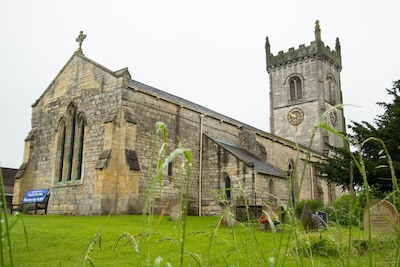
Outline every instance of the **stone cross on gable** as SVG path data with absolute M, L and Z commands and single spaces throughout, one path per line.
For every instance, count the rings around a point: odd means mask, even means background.
M 78 37 L 76 38 L 76 42 L 80 43 L 79 44 L 79 47 L 77 51 L 79 53 L 83 55 L 82 47 L 82 43 L 86 37 L 86 34 L 83 34 L 83 31 L 80 31 L 80 33 Z

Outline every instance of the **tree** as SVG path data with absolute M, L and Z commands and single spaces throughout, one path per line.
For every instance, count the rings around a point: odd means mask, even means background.
M 352 133 L 347 135 L 351 145 L 357 149 L 354 152 L 347 148 L 329 146 L 330 151 L 332 156 L 327 158 L 325 162 L 315 164 L 320 174 L 320 176 L 328 182 L 340 186 L 344 189 L 351 189 L 351 187 L 364 187 L 363 180 L 360 172 L 355 168 L 351 168 L 353 159 L 352 154 L 357 160 L 361 156 L 364 163 L 368 185 L 380 192 L 384 193 L 392 191 L 394 185 L 392 179 L 391 170 L 389 167 L 388 159 L 383 146 L 379 139 L 384 143 L 391 158 L 395 171 L 396 177 L 400 177 L 400 80 L 394 82 L 392 89 L 386 89 L 387 93 L 393 97 L 393 101 L 389 103 L 382 102 L 376 103 L 380 106 L 384 108 L 384 114 L 376 117 L 373 124 L 363 121 L 360 123 L 352 121 L 349 127 Z M 349 185 L 352 169 L 353 183 Z

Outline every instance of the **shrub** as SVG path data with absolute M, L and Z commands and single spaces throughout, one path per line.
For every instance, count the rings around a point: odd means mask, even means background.
M 298 248 L 300 254 L 304 256 L 310 257 L 312 255 L 316 256 L 329 257 L 339 257 L 344 254 L 343 250 L 341 248 L 344 246 L 339 245 L 335 239 L 329 235 L 324 237 L 320 235 L 318 236 L 309 236 L 307 241 L 303 240 Z
M 329 208 L 330 211 L 327 213 L 330 215 L 329 219 L 338 223 L 342 225 L 360 225 L 362 221 L 363 213 L 364 208 L 366 203 L 365 198 L 363 193 L 359 195 L 343 195 L 334 201 L 332 207 Z

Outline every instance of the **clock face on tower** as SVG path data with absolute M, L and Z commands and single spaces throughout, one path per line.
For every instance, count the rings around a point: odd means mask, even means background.
M 301 109 L 297 108 L 294 108 L 290 110 L 287 116 L 288 122 L 293 125 L 298 125 L 303 121 L 304 115 L 303 111 Z

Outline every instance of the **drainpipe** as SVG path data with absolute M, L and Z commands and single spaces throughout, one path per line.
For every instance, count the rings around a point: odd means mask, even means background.
M 204 114 L 200 114 L 200 141 L 199 150 L 200 148 L 199 155 L 199 196 L 198 194 L 199 202 L 198 204 L 199 208 L 199 213 L 198 211 L 199 216 L 202 216 L 202 158 L 203 152 L 202 154 L 203 144 L 203 124 L 205 115 Z
M 254 201 L 254 205 L 258 205 L 257 201 L 256 182 L 257 171 L 256 171 L 253 166 L 252 173 L 252 177 L 253 183 L 252 181 L 253 186 L 252 190 L 253 190 Z
M 311 187 L 311 199 L 314 200 L 314 176 L 313 169 L 314 168 L 310 167 L 310 171 Z

